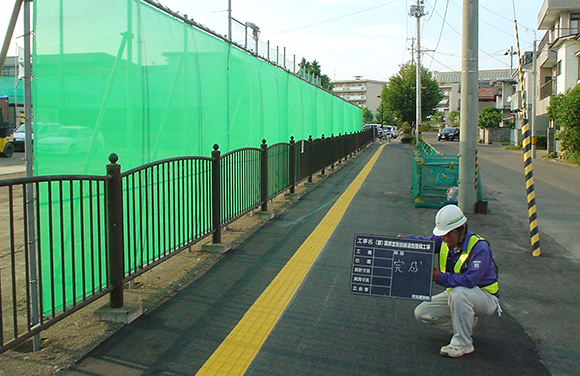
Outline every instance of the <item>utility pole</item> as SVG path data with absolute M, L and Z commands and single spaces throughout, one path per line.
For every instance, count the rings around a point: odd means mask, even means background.
M 513 74 L 513 56 L 517 54 L 518 53 L 513 51 L 513 46 L 511 46 L 509 50 L 504 53 L 504 55 L 509 55 L 510 57 L 510 78 Z
M 461 97 L 461 106 L 460 143 L 459 150 L 460 154 L 459 175 L 459 191 L 458 202 L 463 211 L 470 214 L 474 212 L 477 199 L 475 185 L 475 156 L 477 149 L 478 96 L 478 11 L 479 7 L 478 0 L 463 0 L 462 52 Z
M 421 59 L 420 36 L 420 18 L 426 14 L 424 10 L 424 0 L 417 0 L 417 4 L 410 7 L 409 16 L 416 18 L 416 40 L 417 44 L 416 51 L 416 124 L 416 145 L 422 139 L 421 134 L 421 122 L 422 118 L 421 107 L 421 92 L 422 88 L 421 79 Z
M 536 158 L 536 115 L 537 93 L 537 60 L 536 41 L 534 38 L 533 45 L 533 56 L 532 54 L 533 61 L 532 70 L 532 74 L 531 97 L 532 112 L 531 117 L 531 128 L 532 144 L 531 146 L 532 158 Z
M 233 41 L 232 34 L 232 13 L 231 0 L 228 0 L 228 36 L 231 43 Z
M 31 0 L 23 0 L 24 45 L 24 83 L 25 143 L 26 175 L 29 177 L 33 176 L 32 127 L 33 120 L 31 83 L 32 79 L 32 70 L 31 41 L 32 37 L 31 24 L 32 17 L 31 6 Z M 32 184 L 26 184 L 26 210 L 28 218 L 27 228 L 28 236 L 28 251 L 30 283 L 29 288 L 30 297 L 32 304 L 30 322 L 31 328 L 40 322 L 39 287 L 39 277 L 37 261 L 36 232 L 34 224 L 35 218 L 35 213 L 34 209 L 35 203 L 34 190 Z M 33 351 L 40 351 L 40 334 L 33 335 Z

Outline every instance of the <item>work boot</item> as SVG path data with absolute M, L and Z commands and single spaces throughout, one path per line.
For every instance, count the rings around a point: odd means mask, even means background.
M 440 349 L 440 353 L 441 355 L 450 357 L 455 358 L 474 352 L 474 348 L 472 344 L 463 346 L 461 345 L 456 345 L 448 344 L 450 345 L 445 346 Z

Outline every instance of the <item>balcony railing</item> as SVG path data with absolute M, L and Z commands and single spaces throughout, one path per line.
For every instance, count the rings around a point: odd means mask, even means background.
M 359 86 L 355 87 L 334 87 L 333 91 L 336 92 L 353 92 L 366 91 L 366 87 L 364 86 Z
M 549 81 L 543 84 L 540 88 L 540 99 L 544 99 L 545 98 L 553 95 L 553 80 L 549 80 Z
M 538 46 L 538 51 L 542 51 L 546 46 L 550 46 L 554 43 L 558 41 L 559 39 L 571 36 L 580 35 L 580 31 L 579 28 L 552 28 L 545 33 L 543 37 Z

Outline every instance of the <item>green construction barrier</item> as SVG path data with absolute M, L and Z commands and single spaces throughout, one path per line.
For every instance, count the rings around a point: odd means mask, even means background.
M 116 153 L 124 171 L 147 163 L 178 156 L 210 156 L 213 144 L 218 144 L 222 154 L 243 147 L 258 147 L 263 139 L 270 145 L 295 139 L 343 134 L 360 130 L 362 123 L 361 109 L 287 71 L 257 57 L 204 30 L 185 23 L 140 0 L 97 1 L 91 0 L 43 0 L 34 2 L 34 20 L 33 83 L 35 175 L 69 174 L 104 174 L 109 154 Z M 102 287 L 103 279 L 88 282 L 89 275 L 103 276 L 103 253 L 94 255 L 95 263 L 86 265 L 94 270 L 76 270 L 75 250 L 50 246 L 56 243 L 80 245 L 90 240 L 91 229 L 85 229 L 86 237 L 71 239 L 72 233 L 68 218 L 79 217 L 80 204 L 88 200 L 65 186 L 52 188 L 54 194 L 68 197 L 79 205 L 78 211 L 49 212 L 51 199 L 49 195 L 39 197 L 38 221 L 44 224 L 49 217 L 60 218 L 58 238 L 50 239 L 50 229 L 38 229 L 43 285 L 43 313 L 50 316 L 50 300 L 57 296 L 56 310 L 64 309 L 82 294 Z M 69 277 L 77 272 L 82 274 L 74 287 Z M 103 190 L 94 200 L 103 200 Z
M 454 186 L 458 186 L 459 174 L 459 159 L 457 155 L 453 156 L 437 154 L 431 154 L 415 153 L 413 165 L 412 185 L 413 189 L 413 201 L 415 206 L 437 208 L 441 207 L 447 199 L 447 189 Z
M 422 140 L 419 144 L 414 154 L 412 177 L 413 202 L 416 207 L 421 207 L 440 208 L 448 202 L 447 190 L 452 187 L 459 187 L 459 166 L 460 160 L 458 155 L 445 155 L 440 153 L 428 143 Z M 482 191 L 481 176 L 478 169 L 476 176 L 476 192 L 478 201 L 482 201 Z
M 269 144 L 288 141 L 291 135 L 298 139 L 358 131 L 363 123 L 361 109 L 320 88 L 241 49 L 214 35 L 176 19 L 150 5 L 137 0 L 102 1 L 86 0 L 42 0 L 34 3 L 34 58 L 35 166 L 36 174 L 81 173 L 100 173 L 109 153 L 116 152 L 125 169 L 165 158 L 188 155 L 209 155 L 215 142 L 223 152 L 258 144 L 265 138 Z

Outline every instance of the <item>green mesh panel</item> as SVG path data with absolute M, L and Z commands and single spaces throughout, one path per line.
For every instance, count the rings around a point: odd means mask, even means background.
M 436 154 L 426 154 L 416 153 L 414 158 L 412 179 L 413 185 L 413 198 L 415 206 L 436 208 L 441 207 L 447 198 L 446 192 L 449 187 L 458 186 L 459 172 L 459 160 L 458 156 L 452 156 Z
M 36 127 L 35 144 L 37 174 L 72 173 L 102 173 L 109 153 L 118 153 L 123 170 L 164 158 L 186 155 L 209 155 L 213 144 L 219 144 L 222 153 L 241 147 L 258 147 L 263 137 L 271 144 L 288 141 L 290 135 L 298 139 L 360 130 L 362 118 L 360 109 L 199 29 L 187 25 L 138 0 L 116 1 L 88 1 L 43 0 L 35 3 L 34 106 Z
M 259 147 L 263 138 L 270 144 L 288 141 L 291 135 L 298 139 L 358 131 L 363 121 L 360 109 L 199 29 L 185 24 L 138 0 L 42 0 L 34 2 L 34 51 L 35 175 L 86 173 L 104 175 L 108 154 L 117 153 L 124 171 L 154 161 L 177 156 L 210 156 L 213 144 L 218 144 L 222 153 L 244 147 Z M 77 235 L 70 241 L 80 225 L 71 226 L 73 215 L 48 211 L 56 202 L 47 196 L 40 196 L 39 223 L 46 223 L 49 217 L 67 219 L 58 222 L 57 235 L 51 237 L 48 229 L 40 229 L 40 242 L 44 314 L 53 314 L 51 299 L 57 312 L 103 286 L 105 254 L 97 252 L 74 287 L 70 277 L 86 249 L 81 243 L 90 239 L 88 235 Z M 134 196 L 135 183 L 124 184 L 125 196 L 140 198 L 125 214 L 126 267 L 128 272 L 180 244 L 180 234 L 169 233 L 181 201 L 170 194 L 160 197 L 155 187 L 163 181 L 175 180 L 173 176 L 162 176 L 159 182 L 153 180 L 136 184 L 151 190 L 151 195 Z M 161 223 L 167 224 L 162 233 L 171 240 L 161 245 L 160 234 L 153 232 L 136 238 L 136 231 L 155 227 Z M 141 219 L 139 210 L 151 205 L 149 216 Z M 200 234 L 206 232 L 207 217 L 201 216 Z M 72 193 L 69 200 L 81 203 L 78 193 Z M 103 201 L 103 190 L 90 199 Z M 133 254 L 141 248 L 150 250 L 151 254 Z M 162 218 L 165 212 L 172 213 L 170 221 Z M 95 282 L 86 280 L 94 274 L 100 277 Z M 68 198 L 69 190 L 64 186 L 61 193 Z M 141 202 L 141 197 L 149 197 L 150 203 Z M 82 234 L 92 233 L 87 227 Z M 56 276 L 51 286 L 50 276 Z

